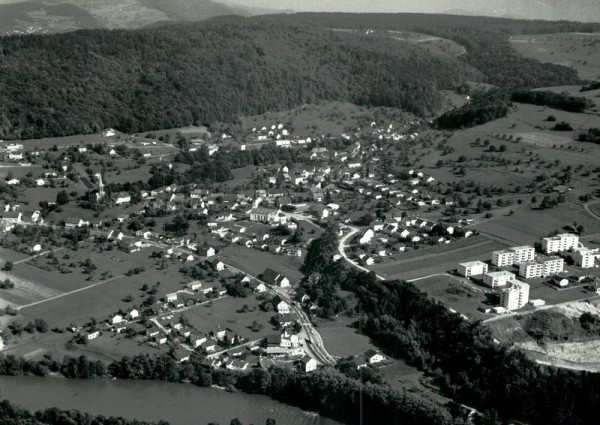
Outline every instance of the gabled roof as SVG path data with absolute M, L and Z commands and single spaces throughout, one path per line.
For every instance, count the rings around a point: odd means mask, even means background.
M 272 284 L 276 284 L 278 279 L 281 274 L 277 272 L 270 268 L 267 268 L 262 274 L 262 279 L 266 282 Z
M 376 350 L 370 349 L 365 353 L 365 356 L 366 358 L 370 358 L 374 356 L 380 354 L 375 351 Z

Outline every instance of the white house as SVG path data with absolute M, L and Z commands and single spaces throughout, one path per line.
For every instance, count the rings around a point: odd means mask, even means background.
M 302 370 L 307 373 L 313 371 L 317 369 L 317 364 L 316 360 L 309 356 L 304 356 L 300 361 L 302 366 Z
M 371 229 L 367 229 L 360 239 L 359 240 L 359 244 L 369 244 L 375 235 L 374 231 Z
M 110 319 L 110 323 L 113 325 L 121 323 L 124 319 L 122 315 L 118 314 L 114 314 Z
M 365 358 L 369 365 L 371 365 L 383 362 L 386 360 L 385 356 L 373 350 L 368 350 L 365 354 Z
M 124 203 L 128 203 L 131 202 L 131 196 L 126 192 L 119 192 L 116 197 L 115 204 L 119 205 Z
M 262 273 L 262 280 L 268 284 L 273 286 L 286 287 L 290 287 L 290 282 L 288 278 L 272 269 L 268 268 Z
M 279 314 L 289 314 L 290 312 L 290 305 L 284 301 L 282 299 L 277 305 L 277 310 Z

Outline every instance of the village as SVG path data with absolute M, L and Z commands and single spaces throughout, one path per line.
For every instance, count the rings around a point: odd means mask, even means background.
M 540 246 L 519 246 L 486 229 L 491 222 L 510 219 L 538 189 L 533 183 L 525 189 L 461 181 L 467 162 L 461 156 L 450 170 L 448 135 L 431 129 L 428 123 L 410 116 L 374 119 L 368 116 L 335 126 L 339 133 L 293 130 L 298 125 L 256 117 L 240 129 L 220 128 L 218 134 L 199 127 L 129 136 L 109 128 L 98 134 L 43 141 L 8 142 L 0 144 L 5 172 L 0 220 L 0 246 L 7 259 L 0 277 L 11 283 L 0 290 L 4 351 L 23 355 L 81 353 L 115 358 L 124 354 L 165 352 L 181 363 L 197 355 L 211 367 L 242 371 L 255 367 L 286 366 L 309 372 L 351 357 L 358 368 L 392 369 L 395 362 L 347 325 L 328 326 L 333 314 L 305 292 L 308 287 L 318 287 L 320 275 L 301 272 L 309 245 L 333 225 L 341 244 L 333 258 L 386 279 L 407 279 L 466 318 L 487 320 L 519 311 L 598 296 L 598 248 L 585 248 L 574 233 L 542 238 Z M 195 171 L 196 161 L 218 162 L 222 155 L 239 164 L 231 167 L 231 177 L 210 185 L 182 180 Z M 45 320 L 54 331 L 46 334 L 23 332 L 19 318 Z M 340 328 L 344 339 L 338 347 Z

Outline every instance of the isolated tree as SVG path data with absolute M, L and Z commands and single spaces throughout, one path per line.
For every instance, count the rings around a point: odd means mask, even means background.
M 68 203 L 70 199 L 69 196 L 69 195 L 65 190 L 61 190 L 63 191 L 58 192 L 56 196 L 56 203 L 59 205 L 63 205 Z

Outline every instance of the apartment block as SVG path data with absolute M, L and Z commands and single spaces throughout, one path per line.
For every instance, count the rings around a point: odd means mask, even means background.
M 580 248 L 576 248 L 573 253 L 573 259 L 576 265 L 583 268 L 591 268 L 595 266 L 595 261 L 597 256 L 600 256 L 600 253 L 598 249 Z
M 496 251 L 492 252 L 492 264 L 493 264 L 499 267 L 505 267 L 510 266 L 514 264 L 519 264 L 524 262 L 533 260 L 535 256 L 535 248 L 531 246 L 519 246 L 517 247 L 512 247 L 506 250 Z
M 545 257 L 539 256 L 534 260 L 519 264 L 519 276 L 527 279 L 550 276 L 562 272 L 564 269 L 564 259 L 557 257 Z
M 532 261 L 535 257 L 535 248 L 531 246 L 520 246 L 518 247 L 513 247 L 508 249 L 514 253 L 513 264 L 519 264 L 523 262 Z
M 492 264 L 498 267 L 505 267 L 510 266 L 514 264 L 514 257 L 515 253 L 510 250 L 503 250 L 501 251 L 494 251 L 492 254 Z
M 510 281 L 515 279 L 515 275 L 513 273 L 506 271 L 499 271 L 495 272 L 489 272 L 484 274 L 483 278 L 483 282 L 490 287 L 495 288 L 500 286 L 504 286 Z
M 528 279 L 539 277 L 543 275 L 544 266 L 542 264 L 535 261 L 530 261 L 519 264 L 519 276 Z
M 528 303 L 529 299 L 529 293 L 530 287 L 527 283 L 516 280 L 511 280 L 509 283 L 510 287 L 503 290 L 501 298 L 502 306 L 508 310 L 515 310 L 519 309 L 523 307 Z
M 564 259 L 557 257 L 549 257 L 547 258 L 541 258 L 536 261 L 540 262 L 543 266 L 543 277 L 549 276 L 560 273 L 564 270 Z
M 567 251 L 571 249 L 577 248 L 579 243 L 579 236 L 572 234 L 560 234 L 553 237 L 545 238 L 542 239 L 542 248 L 544 253 L 549 254 L 563 251 Z
M 466 277 L 470 277 L 476 275 L 481 275 L 488 272 L 488 265 L 481 261 L 474 261 L 472 262 L 460 263 L 457 270 L 459 275 Z

